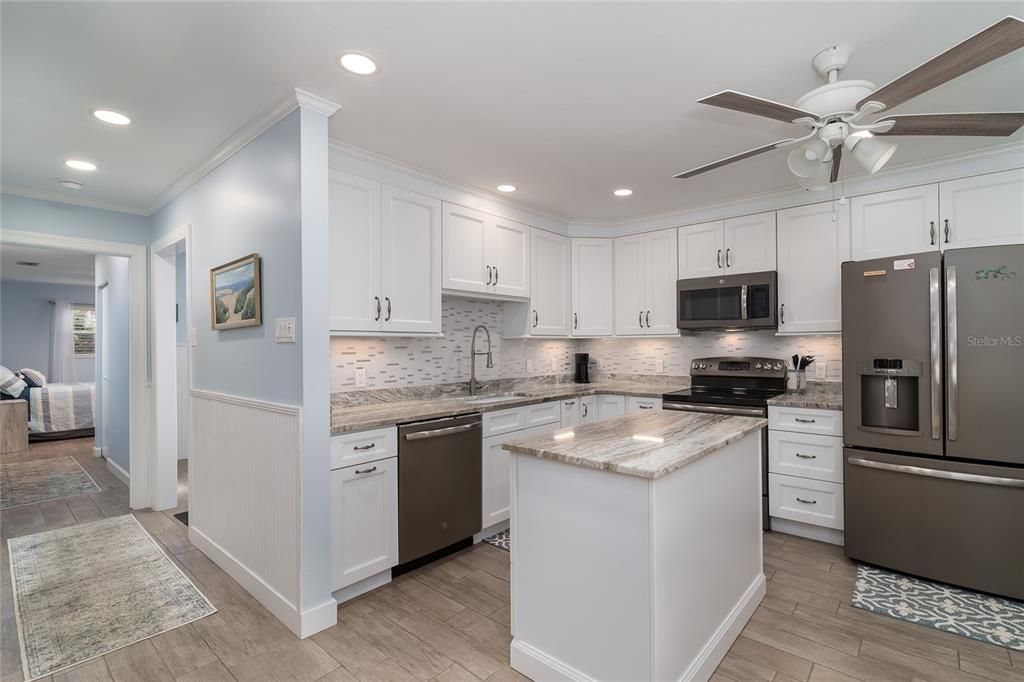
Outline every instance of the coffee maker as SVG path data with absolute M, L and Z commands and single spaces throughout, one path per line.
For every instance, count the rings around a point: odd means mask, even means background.
M 575 374 L 574 379 L 576 383 L 590 383 L 589 376 L 589 353 L 575 353 Z

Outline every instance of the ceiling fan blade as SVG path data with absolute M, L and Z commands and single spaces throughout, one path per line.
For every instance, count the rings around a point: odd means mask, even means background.
M 894 121 L 893 127 L 887 132 L 874 134 L 900 135 L 969 136 L 1010 136 L 1024 125 L 1024 112 L 999 112 L 997 113 L 960 113 L 938 114 L 900 115 L 886 117 L 875 122 Z
M 833 155 L 830 179 L 829 183 L 834 183 L 838 180 L 843 149 L 843 145 L 840 144 L 833 149 Z
M 858 109 L 871 101 L 882 102 L 889 110 L 940 85 L 1024 46 L 1024 21 L 1014 16 L 1009 16 L 943 52 L 873 92 L 857 104 Z
M 675 175 L 674 177 L 678 179 L 685 179 L 720 167 L 741 160 L 769 151 L 773 150 L 793 140 L 785 139 L 771 144 L 748 150 L 744 152 L 709 163 Z
M 797 119 L 807 117 L 817 120 L 818 116 L 812 113 L 784 104 L 731 90 L 725 90 L 698 100 L 698 103 L 724 108 L 787 122 L 792 122 Z

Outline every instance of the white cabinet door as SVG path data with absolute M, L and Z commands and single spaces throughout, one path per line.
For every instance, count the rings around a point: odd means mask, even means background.
M 940 238 L 938 186 L 932 184 L 851 198 L 850 202 L 852 243 L 852 259 L 858 261 L 924 252 L 939 249 Z
M 577 399 L 562 400 L 561 405 L 561 409 L 560 428 L 571 428 L 578 425 L 581 411 L 579 405 L 581 400 Z
M 493 281 L 493 266 L 489 278 L 487 267 L 487 231 L 492 218 L 485 213 L 453 204 L 443 203 L 443 232 L 443 288 L 449 290 L 476 293 L 490 293 L 491 287 L 489 282 Z
M 942 248 L 946 249 L 1024 243 L 1024 168 L 939 183 L 939 201 L 942 223 Z
M 333 570 L 333 589 L 337 590 L 393 567 L 398 561 L 397 482 L 397 457 L 331 471 L 331 523 Z
M 601 420 L 622 416 L 625 414 L 625 396 L 617 395 L 597 395 L 598 409 L 598 418 Z
M 482 494 L 481 498 L 482 518 L 482 528 L 485 529 L 508 519 L 510 511 L 510 453 L 503 448 L 503 444 L 523 440 L 555 431 L 561 427 L 557 422 L 525 429 L 495 437 L 484 438 L 482 444 Z
M 509 296 L 528 297 L 530 293 L 530 228 L 522 224 L 500 218 L 492 218 L 487 234 L 487 259 L 485 263 L 493 268 L 492 293 Z
M 615 334 L 621 336 L 644 335 L 646 331 L 644 320 L 644 234 L 614 239 L 615 276 L 614 301 L 615 320 L 614 325 Z
M 645 234 L 643 243 L 644 253 L 644 323 L 647 334 L 678 334 L 676 296 L 677 269 L 677 231 L 673 229 L 659 231 Z
M 441 263 L 442 251 L 441 202 L 426 196 L 385 185 L 382 194 L 381 229 L 381 285 L 380 294 L 383 300 L 382 329 L 389 332 L 441 333 Z
M 329 222 L 329 324 L 332 331 L 380 331 L 381 325 L 379 302 L 381 277 L 380 267 L 381 240 L 381 184 L 331 169 L 329 173 L 329 194 L 328 198 Z
M 614 284 L 613 239 L 591 238 L 572 239 L 573 317 L 572 335 L 577 336 L 607 336 L 613 334 Z
M 645 412 L 662 409 L 662 400 L 659 398 L 648 398 L 631 396 L 626 398 L 626 413 Z
M 578 425 L 584 425 L 597 422 L 599 419 L 599 409 L 596 395 L 580 397 L 578 405 L 579 410 Z
M 849 219 L 846 207 L 836 206 L 834 215 L 832 201 L 778 211 L 778 268 L 779 334 L 837 332 L 841 330 L 841 287 L 840 264 L 849 258 Z
M 531 293 L 532 305 L 529 322 L 531 335 L 548 336 L 568 336 L 571 331 L 572 288 L 571 267 L 571 243 L 567 237 L 532 228 L 531 271 Z
M 723 255 L 723 221 L 714 221 L 706 223 L 678 228 L 678 279 L 683 279 L 721 275 L 724 266 Z
M 725 274 L 738 274 L 776 270 L 776 216 L 775 212 L 757 214 L 724 220 L 724 249 L 723 260 Z

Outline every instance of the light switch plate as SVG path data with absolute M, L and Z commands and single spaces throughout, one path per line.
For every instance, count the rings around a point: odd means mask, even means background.
M 355 383 L 356 387 L 366 387 L 366 367 L 355 367 Z
M 827 378 L 827 371 L 828 361 L 824 359 L 818 359 L 813 364 L 815 371 L 815 380 L 823 380 Z
M 532 359 L 526 359 L 525 364 L 525 368 L 527 373 L 535 371 L 534 370 L 534 366 L 533 361 Z
M 660 359 L 657 359 L 655 365 L 656 363 L 656 373 L 661 374 L 665 372 L 664 364 L 664 360 Z
M 296 342 L 295 322 L 295 318 L 279 318 L 275 319 L 275 343 L 292 343 Z
M 555 358 L 551 358 L 550 361 L 549 366 L 549 370 L 553 373 L 557 371 L 557 362 Z

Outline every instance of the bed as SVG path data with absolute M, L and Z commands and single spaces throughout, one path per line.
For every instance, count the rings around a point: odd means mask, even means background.
M 31 387 L 21 396 L 29 401 L 29 435 L 30 441 L 52 440 L 90 436 L 94 434 L 95 418 L 95 382 L 82 382 L 71 384 L 63 384 L 49 383 L 41 387 Z

